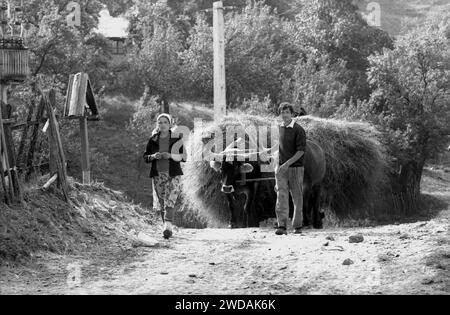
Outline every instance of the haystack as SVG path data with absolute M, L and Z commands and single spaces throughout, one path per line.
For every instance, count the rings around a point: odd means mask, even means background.
M 322 201 L 322 207 L 327 209 L 338 217 L 370 217 L 386 205 L 386 195 L 389 190 L 389 170 L 388 159 L 379 140 L 379 134 L 370 124 L 317 118 L 310 116 L 304 116 L 295 120 L 306 130 L 308 139 L 319 143 L 323 148 L 326 155 L 327 170 L 323 184 Z M 220 226 L 226 223 L 229 215 L 227 202 L 225 196 L 220 190 L 220 175 L 211 169 L 207 161 L 195 161 L 189 160 L 184 167 L 183 186 L 185 198 L 189 203 L 190 207 L 209 220 L 211 226 Z M 192 134 L 187 145 L 191 154 L 205 149 L 205 144 L 209 139 L 205 138 L 203 132 L 207 134 L 212 132 L 218 128 L 223 131 L 232 126 L 242 126 L 247 130 L 279 123 L 278 117 L 269 116 L 252 116 L 241 113 L 234 113 L 229 115 L 220 123 L 211 122 L 203 126 L 201 133 L 198 129 Z M 275 208 L 274 181 L 264 181 L 262 185 L 257 199 L 258 203 L 257 211 L 263 216 L 275 217 Z M 269 140 L 268 146 L 272 146 Z

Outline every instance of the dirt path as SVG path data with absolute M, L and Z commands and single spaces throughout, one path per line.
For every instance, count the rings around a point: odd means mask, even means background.
M 151 227 L 145 232 L 158 240 L 159 244 L 150 248 L 135 248 L 128 246 L 105 248 L 100 251 L 87 252 L 82 256 L 64 256 L 42 253 L 35 256 L 35 266 L 0 268 L 0 294 L 450 294 L 450 174 L 427 172 L 424 181 L 424 193 L 430 195 L 444 205 L 439 212 L 430 214 L 432 218 L 425 218 L 414 222 L 362 228 L 348 228 L 317 230 L 308 230 L 302 235 L 275 236 L 273 228 L 239 229 L 235 230 L 221 229 L 179 229 L 172 240 L 162 240 L 160 227 Z M 349 243 L 349 236 L 361 233 L 365 239 L 360 243 Z M 348 265 L 342 264 L 348 258 L 354 263 Z
M 408 293 L 412 294 L 427 293 L 450 293 L 449 278 L 445 279 L 436 266 L 428 263 L 431 256 L 435 255 L 439 242 L 445 240 L 449 221 L 445 220 L 369 229 L 337 231 L 308 231 L 304 236 L 292 235 L 276 237 L 271 229 L 214 230 L 210 229 L 200 231 L 190 230 L 181 230 L 173 240 L 164 244 L 159 248 L 148 250 L 142 258 L 118 269 L 112 278 L 82 284 L 79 288 L 65 290 L 65 293 L 86 294 L 100 293 L 123 294 L 297 294 Z M 359 231 L 365 236 L 364 243 L 348 244 L 348 236 Z M 446 245 L 442 244 L 442 259 L 447 256 L 447 268 L 450 252 L 448 237 Z M 353 259 L 354 265 L 343 265 L 343 261 L 348 258 Z M 325 236 L 333 236 L 336 241 L 327 241 Z
M 29 282 L 9 281 L 8 286 L 2 285 L 2 294 L 19 293 L 64 294 L 357 294 L 450 294 L 450 252 L 449 217 L 447 213 L 431 221 L 371 228 L 316 231 L 310 230 L 301 235 L 275 236 L 272 229 L 265 228 L 257 229 L 222 230 L 214 229 L 196 230 L 180 229 L 170 241 L 161 240 L 160 244 L 153 248 L 142 249 L 132 257 L 102 265 L 99 261 L 71 258 L 61 261 L 53 260 L 47 261 L 49 269 L 61 268 L 61 279 L 55 283 Z M 80 281 L 68 285 L 63 281 L 69 264 L 81 266 Z M 361 232 L 364 236 L 363 243 L 348 243 L 348 236 Z M 344 259 L 351 259 L 354 263 L 350 265 L 343 265 Z M 333 236 L 334 241 L 326 240 L 327 236 Z

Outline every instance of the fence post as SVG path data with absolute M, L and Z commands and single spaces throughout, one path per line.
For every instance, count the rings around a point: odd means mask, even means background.
M 0 133 L 1 153 L 0 157 L 2 160 L 2 177 L 4 178 L 5 170 L 8 178 L 8 182 L 5 188 L 8 192 L 10 202 L 14 202 L 16 198 L 15 193 L 14 185 L 14 181 L 12 178 L 12 174 L 9 160 L 10 160 L 8 152 L 9 151 L 8 146 L 6 140 L 5 131 L 3 121 L 3 103 L 7 104 L 7 86 L 0 83 Z
M 81 150 L 81 156 L 82 176 L 83 184 L 90 184 L 90 178 L 91 172 L 90 165 L 89 148 L 88 131 L 87 116 L 79 117 L 80 125 Z
M 61 140 L 59 130 L 59 126 L 55 114 L 54 110 L 56 103 L 56 99 L 55 92 L 53 89 L 45 95 L 45 104 L 49 121 L 49 126 L 50 130 L 49 137 L 49 141 L 53 142 L 53 146 L 55 149 L 55 157 L 57 169 L 58 179 L 58 183 L 63 193 L 66 202 L 69 202 L 68 191 L 67 176 L 66 165 L 66 161 Z

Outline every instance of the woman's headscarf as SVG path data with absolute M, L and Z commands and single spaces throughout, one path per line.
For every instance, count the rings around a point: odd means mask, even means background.
M 164 117 L 168 119 L 170 126 L 170 128 L 172 128 L 173 122 L 172 116 L 170 114 L 166 113 L 163 113 L 157 116 L 156 122 L 158 122 L 160 118 Z M 152 136 L 156 135 L 160 130 L 159 129 L 158 124 L 152 132 Z

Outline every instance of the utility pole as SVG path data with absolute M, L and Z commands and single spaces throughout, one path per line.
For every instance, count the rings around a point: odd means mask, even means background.
M 217 121 L 223 119 L 226 114 L 226 89 L 225 66 L 225 56 L 224 21 L 223 10 L 224 10 L 222 1 L 213 2 L 213 34 L 214 68 L 214 120 Z

